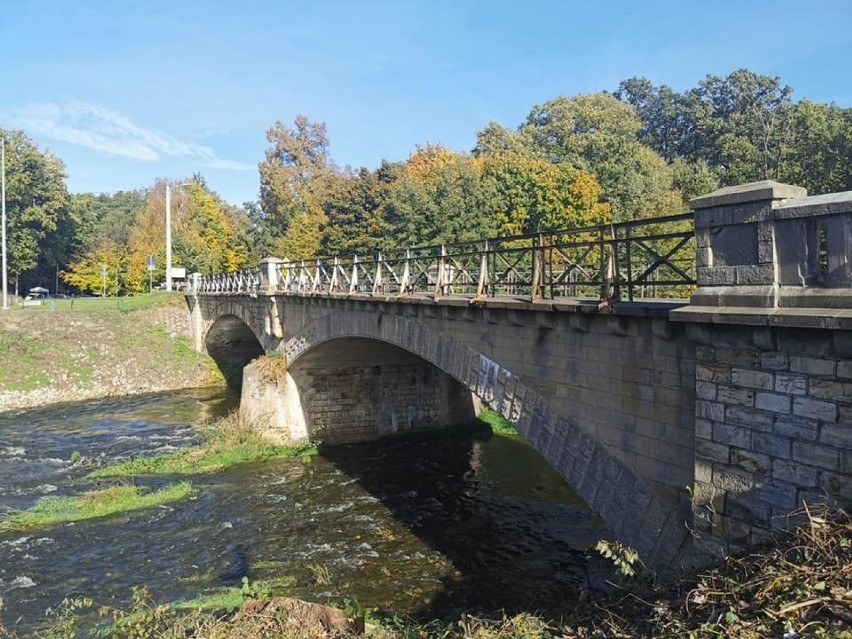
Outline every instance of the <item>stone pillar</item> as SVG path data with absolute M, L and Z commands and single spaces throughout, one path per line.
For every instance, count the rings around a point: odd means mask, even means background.
M 196 272 L 191 274 L 190 274 L 187 285 L 188 287 L 187 294 L 193 295 L 197 295 L 200 290 L 201 279 L 202 277 L 201 273 Z
M 693 200 L 689 203 L 695 212 L 696 256 L 698 288 L 691 300 L 692 306 L 772 308 L 777 306 L 777 260 L 774 235 L 775 210 L 791 198 L 804 198 L 808 193 L 802 188 L 768 180 L 722 189 Z
M 204 334 L 204 320 L 201 306 L 202 302 L 199 295 L 201 279 L 201 273 L 192 273 L 189 278 L 186 298 L 190 313 L 190 321 L 194 347 L 197 353 L 205 353 L 206 349 L 203 342 Z
M 260 291 L 269 294 L 273 294 L 278 291 L 279 281 L 279 266 L 285 262 L 282 259 L 273 257 L 262 258 L 259 265 L 260 266 L 261 282 Z

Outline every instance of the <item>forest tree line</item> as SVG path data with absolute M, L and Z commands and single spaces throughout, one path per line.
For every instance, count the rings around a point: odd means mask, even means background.
M 800 185 L 815 194 L 852 189 L 852 109 L 804 100 L 793 102 L 792 89 L 777 79 L 742 69 L 723 77 L 709 76 L 687 91 L 678 92 L 643 78 L 626 79 L 615 91 L 556 98 L 532 107 L 525 120 L 514 127 L 492 122 L 477 133 L 475 148 L 462 153 L 431 142 L 417 147 L 404 161 L 383 160 L 376 169 L 340 167 L 332 160 L 326 126 L 297 115 L 291 127 L 278 121 L 267 133 L 268 147 L 259 165 L 259 201 L 236 206 L 224 202 L 198 174 L 179 181 L 184 186 L 172 189 L 173 264 L 190 272 L 215 273 L 254 265 L 264 255 L 301 259 L 322 255 L 370 255 L 382 249 L 533 232 L 655 217 L 686 211 L 688 200 L 719 187 L 769 178 Z M 101 264 L 108 265 L 107 293 L 146 291 L 150 283 L 145 258 L 156 257 L 155 283 L 164 279 L 164 236 L 165 179 L 139 190 L 105 194 L 68 194 L 62 160 L 35 145 L 22 131 L 6 131 L 9 273 L 22 290 L 37 283 L 51 288 L 57 277 L 72 291 L 101 292 Z

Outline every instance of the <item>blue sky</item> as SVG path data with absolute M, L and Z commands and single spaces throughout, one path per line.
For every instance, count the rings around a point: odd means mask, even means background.
M 150 186 L 157 177 L 180 179 L 199 171 L 226 200 L 237 203 L 258 198 L 258 165 L 266 148 L 265 131 L 278 120 L 290 125 L 297 113 L 327 124 L 333 159 L 340 165 L 375 167 L 383 159 L 404 159 L 418 144 L 439 142 L 459 151 L 472 148 L 476 132 L 493 120 L 515 128 L 534 105 L 556 96 L 616 89 L 619 81 L 635 75 L 684 91 L 709 74 L 724 75 L 740 67 L 782 78 L 801 97 L 852 107 L 852 4 L 850 0 L 698 2 L 445 0 L 367 2 L 315 1 L 0 0 L 0 128 L 20 128 L 66 162 L 70 190 L 102 192 Z

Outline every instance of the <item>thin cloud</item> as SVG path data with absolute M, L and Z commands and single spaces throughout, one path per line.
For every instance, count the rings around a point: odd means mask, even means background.
M 210 168 L 238 171 L 255 170 L 255 166 L 222 158 L 210 147 L 181 141 L 157 130 L 143 126 L 116 111 L 80 100 L 68 100 L 58 103 L 36 103 L 12 110 L 7 114 L 14 126 L 53 139 L 84 147 L 104 154 L 147 162 L 159 160 L 162 156 L 193 158 Z

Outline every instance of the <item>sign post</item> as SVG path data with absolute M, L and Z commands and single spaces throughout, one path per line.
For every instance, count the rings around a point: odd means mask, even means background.
M 149 292 L 152 292 L 153 288 L 153 282 L 152 280 L 153 276 L 153 272 L 156 266 L 155 256 L 147 256 L 147 269 L 149 273 Z

